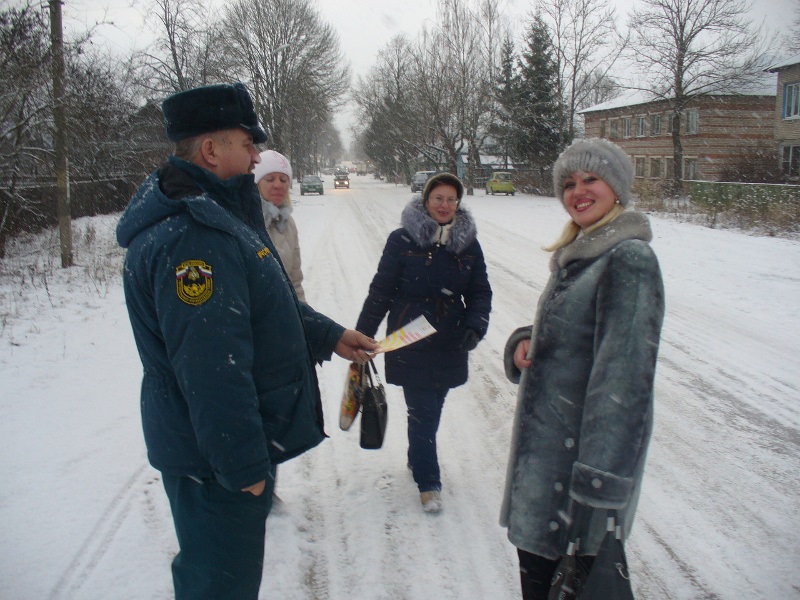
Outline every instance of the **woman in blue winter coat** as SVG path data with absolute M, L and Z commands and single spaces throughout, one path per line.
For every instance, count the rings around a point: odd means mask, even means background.
M 505 348 L 505 371 L 511 381 L 520 383 L 501 520 L 519 554 L 522 593 L 524 600 L 546 600 L 559 557 L 564 554 L 568 539 L 579 538 L 578 560 L 590 566 L 605 533 L 607 510 L 616 510 L 625 537 L 630 531 L 641 487 L 646 454 L 653 426 L 653 389 L 657 354 L 664 311 L 664 289 L 657 259 L 649 243 L 652 236 L 647 216 L 627 209 L 634 172 L 629 157 L 617 145 L 601 139 L 578 140 L 561 154 L 553 168 L 554 190 L 571 218 L 561 237 L 552 247 L 551 277 L 540 298 L 534 324 L 514 331 Z
M 440 472 L 437 454 L 436 435 L 445 398 L 450 389 L 466 383 L 468 375 L 468 354 L 484 336 L 488 327 L 492 293 L 474 219 L 461 204 L 464 189 L 461 180 L 449 173 L 440 173 L 430 178 L 421 195 L 415 195 L 403 210 L 400 228 L 390 234 L 356 326 L 357 330 L 369 335 L 374 335 L 388 311 L 387 333 L 394 331 L 423 314 L 438 332 L 407 347 L 385 354 L 386 380 L 390 383 L 402 386 L 408 410 L 408 463 L 419 490 L 423 511 L 434 513 L 442 509 Z

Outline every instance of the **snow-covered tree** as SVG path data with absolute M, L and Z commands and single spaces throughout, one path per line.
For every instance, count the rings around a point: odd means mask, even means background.
M 567 127 L 566 141 L 571 141 L 575 135 L 577 111 L 592 104 L 598 95 L 606 95 L 614 89 L 609 87 L 609 75 L 627 42 L 616 30 L 616 20 L 615 11 L 608 0 L 539 0 L 537 4 L 539 15 L 547 25 L 552 42 L 554 59 L 556 63 L 558 92 L 564 103 Z
M 526 44 L 519 61 L 519 76 L 515 86 L 516 90 L 512 122 L 514 130 L 512 153 L 517 160 L 528 162 L 541 180 L 556 158 L 565 138 L 565 123 L 563 107 L 558 89 L 558 75 L 552 42 L 547 26 L 541 17 L 536 15 L 530 23 L 526 37 Z

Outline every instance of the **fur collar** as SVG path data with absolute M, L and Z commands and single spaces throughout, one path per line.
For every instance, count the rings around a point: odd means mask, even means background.
M 431 247 L 438 240 L 440 225 L 426 211 L 421 194 L 415 194 L 403 210 L 401 218 L 401 225 L 421 248 Z M 450 252 L 457 255 L 464 251 L 467 247 L 475 241 L 477 234 L 476 224 L 470 212 L 460 205 L 452 222 L 445 248 Z
M 587 235 L 581 236 L 565 247 L 560 249 L 553 255 L 550 266 L 552 272 L 577 260 L 593 259 L 605 253 L 624 241 L 635 239 L 650 242 L 652 238 L 652 233 L 647 216 L 638 212 L 624 211 L 613 221 L 593 231 Z
M 269 227 L 271 223 L 274 223 L 278 231 L 282 233 L 285 231 L 290 216 L 292 211 L 292 207 L 285 205 L 278 207 L 268 201 L 262 199 L 262 208 L 267 227 Z

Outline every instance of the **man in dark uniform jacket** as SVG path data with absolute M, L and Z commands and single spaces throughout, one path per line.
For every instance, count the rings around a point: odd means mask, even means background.
M 201 87 L 171 95 L 162 104 L 168 137 L 176 144 L 174 154 L 140 186 L 118 223 L 117 238 L 126 251 L 123 279 L 127 306 L 144 373 L 141 394 L 141 412 L 149 462 L 161 471 L 180 547 L 172 566 L 176 599 L 257 599 L 263 567 L 265 521 L 271 506 L 276 465 L 318 445 L 325 437 L 315 362 L 330 359 L 332 351 L 350 361 L 364 362 L 375 341 L 353 330 L 347 330 L 297 299 L 266 230 L 252 171 L 260 156 L 254 144 L 266 142 L 245 86 L 239 83 Z

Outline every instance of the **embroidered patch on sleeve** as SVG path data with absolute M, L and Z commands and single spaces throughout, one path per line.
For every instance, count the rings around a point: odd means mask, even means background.
M 195 306 L 199 305 L 207 301 L 211 297 L 213 289 L 212 267 L 201 260 L 189 260 L 180 264 L 176 269 L 176 288 L 177 294 L 180 300 L 187 304 Z
M 266 247 L 263 248 L 257 252 L 258 257 L 263 259 L 264 258 L 270 254 L 270 250 Z

